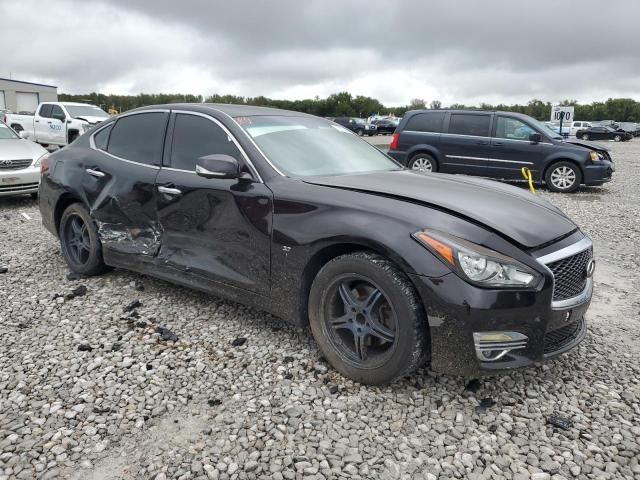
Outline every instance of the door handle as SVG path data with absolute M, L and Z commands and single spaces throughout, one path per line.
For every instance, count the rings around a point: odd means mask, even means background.
M 180 189 L 164 186 L 158 186 L 158 190 L 159 192 L 171 195 L 179 195 L 182 193 Z
M 39 123 L 40 121 L 39 120 L 35 120 L 35 123 Z
M 91 169 L 89 168 L 85 170 L 88 174 L 93 176 L 95 177 L 102 178 L 106 176 L 106 174 L 97 169 Z
M 502 142 L 498 142 L 494 143 L 494 146 L 502 146 L 505 144 Z
M 477 141 L 477 144 L 482 145 L 488 145 L 488 143 L 489 142 L 485 141 L 479 140 L 481 141 Z

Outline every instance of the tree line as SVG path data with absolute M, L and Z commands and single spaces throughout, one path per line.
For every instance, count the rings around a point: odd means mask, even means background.
M 180 103 L 228 103 L 271 107 L 303 112 L 322 117 L 350 116 L 357 117 L 367 117 L 373 114 L 402 116 L 408 110 L 427 108 L 436 109 L 441 108 L 462 109 L 497 110 L 523 113 L 543 121 L 549 121 L 552 103 L 534 99 L 525 104 L 506 105 L 502 104 L 493 105 L 484 103 L 477 106 L 454 104 L 444 107 L 440 101 L 434 100 L 428 103 L 423 99 L 413 99 L 408 105 L 397 107 L 387 107 L 375 98 L 342 92 L 331 95 L 325 98 L 316 97 L 312 99 L 295 100 L 273 99 L 262 96 L 254 97 L 215 94 L 207 97 L 189 94 L 163 94 L 114 95 L 95 93 L 87 94 L 59 94 L 60 101 L 86 102 L 98 105 L 104 109 L 113 108 L 121 112 L 146 105 Z M 640 102 L 630 98 L 610 98 L 606 101 L 580 105 L 576 100 L 564 100 L 558 104 L 575 106 L 575 120 L 615 120 L 621 122 L 640 122 Z

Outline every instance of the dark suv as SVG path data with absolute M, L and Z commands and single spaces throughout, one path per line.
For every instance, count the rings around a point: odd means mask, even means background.
M 442 110 L 417 110 L 407 112 L 393 136 L 388 155 L 414 170 L 464 174 L 505 179 L 522 179 L 521 168 L 526 167 L 530 169 L 536 182 L 544 182 L 551 191 L 570 192 L 582 185 L 600 185 L 611 180 L 615 167 L 607 149 L 601 146 L 584 141 L 566 140 L 540 122 L 527 115 L 505 112 Z
M 353 117 L 337 117 L 333 120 L 340 125 L 354 132 L 360 136 L 368 135 L 372 136 L 377 134 L 377 127 L 369 123 L 362 119 Z

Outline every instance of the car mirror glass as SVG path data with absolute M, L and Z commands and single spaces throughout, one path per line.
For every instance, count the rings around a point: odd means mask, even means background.
M 196 175 L 206 178 L 224 178 L 228 179 L 233 178 L 239 178 L 241 174 L 238 160 L 230 155 L 220 154 L 213 154 L 198 158 L 196 162 Z

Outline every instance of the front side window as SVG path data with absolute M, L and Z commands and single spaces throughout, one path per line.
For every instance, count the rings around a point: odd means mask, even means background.
M 302 116 L 250 116 L 235 119 L 248 133 L 273 164 L 289 175 L 299 177 L 319 175 L 324 176 L 350 174 L 379 171 L 401 170 L 400 166 L 379 150 L 351 133 L 348 129 L 319 118 Z
M 200 116 L 185 114 L 176 114 L 172 143 L 171 158 L 171 167 L 182 170 L 195 171 L 196 160 L 201 157 L 214 154 L 223 154 L 232 156 L 240 162 L 241 154 L 238 148 L 223 129 L 211 120 Z
M 58 105 L 52 105 L 52 107 L 50 117 L 53 118 L 59 119 L 66 118 L 66 116 L 64 112 L 60 106 Z
M 42 105 L 39 112 L 39 116 L 46 118 L 51 118 L 52 106 L 51 104 L 44 104 L 46 105 Z
M 496 138 L 519 140 L 524 140 L 528 141 L 531 134 L 536 132 L 533 128 L 518 119 L 499 116 L 497 120 L 496 131 Z
M 445 114 L 442 112 L 428 112 L 426 113 L 416 114 L 409 119 L 404 129 L 407 130 L 421 132 L 427 132 L 440 133 L 442 130 L 443 119 Z
M 153 113 L 135 114 L 119 118 L 112 129 L 108 144 L 107 151 L 112 154 L 121 158 L 149 165 L 160 165 L 167 115 L 166 113 L 152 112 Z
M 452 114 L 450 120 L 449 133 L 452 134 L 489 137 L 490 115 L 469 114 Z

